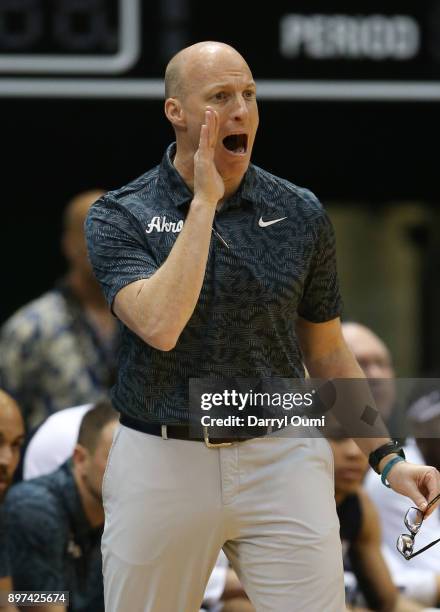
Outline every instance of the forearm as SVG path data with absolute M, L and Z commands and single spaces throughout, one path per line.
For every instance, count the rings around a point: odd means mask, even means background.
M 365 406 L 369 406 L 372 410 L 376 410 L 374 399 L 371 394 L 368 383 L 362 371 L 350 350 L 343 344 L 317 359 L 306 361 L 307 368 L 312 378 L 331 380 L 335 390 L 336 399 L 330 410 L 344 428 L 348 434 L 352 436 L 366 456 L 390 439 L 385 425 L 379 414 L 375 420 L 374 424 L 370 425 L 362 419 Z M 389 455 L 379 464 L 380 469 L 389 459 Z M 354 379 L 352 385 L 348 379 Z
M 347 378 L 362 379 L 366 377 L 352 353 L 344 343 L 342 343 L 326 352 L 314 357 L 313 355 L 308 356 L 304 356 L 307 369 L 312 378 L 323 379 L 343 379 Z
M 316 407 L 321 402 L 323 411 L 332 413 L 345 430 L 345 434 L 355 440 L 366 455 L 389 440 L 389 434 L 373 400 L 368 383 L 363 376 L 352 353 L 344 342 L 338 318 L 317 325 L 300 318 L 297 320 L 296 330 L 306 365 L 312 377 L 327 380 L 327 384 L 319 385 L 316 391 Z M 402 461 L 396 463 L 388 474 L 387 479 L 393 490 L 411 498 L 417 507 L 425 512 L 425 516 L 429 516 L 438 506 L 439 502 L 428 506 L 428 501 L 434 498 L 440 488 L 440 473 L 433 467 L 416 465 Z M 384 466 L 394 455 L 388 455 L 383 457 L 378 466 L 379 471 L 383 470 Z M 356 378 L 350 383 L 352 377 Z
M 184 226 L 167 259 L 154 275 L 140 284 L 140 289 L 129 304 L 125 303 L 117 312 L 121 304 L 115 303 L 116 314 L 147 343 L 164 351 L 172 348 L 192 315 L 199 297 L 205 273 L 210 244 L 215 205 L 195 197 L 191 204 Z

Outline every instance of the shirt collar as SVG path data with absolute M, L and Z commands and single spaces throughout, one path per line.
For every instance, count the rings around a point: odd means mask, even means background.
M 170 196 L 176 206 L 180 207 L 184 204 L 189 202 L 193 199 L 193 194 L 186 184 L 181 176 L 173 165 L 173 161 L 176 150 L 176 143 L 172 143 L 167 149 L 162 159 L 159 170 L 159 181 L 160 183 Z
M 235 208 L 239 208 L 242 204 L 244 200 L 254 203 L 258 203 L 258 191 L 255 189 L 256 185 L 256 172 L 255 167 L 250 163 L 249 166 L 236 192 L 227 199 L 220 210 L 225 210 Z
M 173 164 L 173 160 L 176 152 L 176 143 L 172 142 L 168 147 L 162 159 L 159 169 L 159 181 L 164 188 L 168 193 L 178 208 L 192 200 L 193 194 Z M 258 202 L 257 176 L 256 167 L 250 164 L 237 191 L 225 202 L 224 207 L 229 208 L 237 207 L 243 199 L 253 202 Z
M 239 189 L 238 192 L 241 192 L 241 198 L 242 198 L 251 202 L 256 203 L 259 201 L 257 184 L 258 180 L 256 168 L 253 164 L 249 164 L 249 166 L 245 174 Z

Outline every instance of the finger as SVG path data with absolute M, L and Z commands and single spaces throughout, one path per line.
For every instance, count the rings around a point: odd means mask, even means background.
M 208 147 L 208 126 L 206 123 L 201 125 L 200 133 L 199 146 L 199 150 L 202 152 L 206 152 L 206 151 Z
M 209 147 L 214 149 L 217 143 L 218 133 L 218 126 L 219 122 L 218 118 L 218 114 L 215 110 L 210 107 L 207 107 L 206 113 L 208 128 L 209 126 Z
M 412 499 L 416 507 L 423 512 L 425 512 L 426 508 L 427 508 L 428 504 L 427 500 L 419 490 L 415 487 L 407 494 L 411 499 Z
M 217 111 L 213 110 L 214 129 L 213 132 L 213 145 L 212 143 L 213 148 L 215 148 L 217 144 L 219 131 L 219 117 Z
M 202 148 L 205 153 L 207 152 L 210 145 L 210 130 L 211 132 L 210 124 L 211 120 L 209 108 L 205 112 L 205 120 L 201 127 L 199 146 L 199 148 L 203 147 Z
M 439 497 L 440 489 L 440 475 L 438 471 L 434 468 L 430 467 L 425 476 L 424 481 L 427 491 L 427 498 L 429 503 L 435 501 L 430 506 L 426 512 L 425 516 L 429 516 L 439 506 L 440 500 L 435 498 Z

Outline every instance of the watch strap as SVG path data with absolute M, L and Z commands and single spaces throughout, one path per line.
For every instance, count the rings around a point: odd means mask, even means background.
M 382 482 L 386 487 L 390 488 L 390 486 L 387 480 L 389 474 L 392 469 L 396 463 L 403 461 L 406 461 L 399 455 L 398 455 L 386 463 L 383 469 L 381 476 L 381 480 Z
M 382 459 L 386 456 L 390 454 L 396 453 L 405 460 L 405 454 L 401 445 L 398 440 L 391 440 L 375 449 L 369 456 L 369 463 L 372 468 L 376 471 L 376 473 L 380 474 L 379 468 L 379 464 Z

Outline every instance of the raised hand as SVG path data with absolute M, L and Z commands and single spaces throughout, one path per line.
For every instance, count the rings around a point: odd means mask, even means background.
M 194 156 L 194 195 L 210 203 L 217 204 L 224 194 L 225 188 L 223 180 L 218 171 L 215 164 L 214 158 L 219 129 L 219 122 L 217 112 L 209 107 L 205 113 L 205 123 L 201 125 L 199 147 Z

